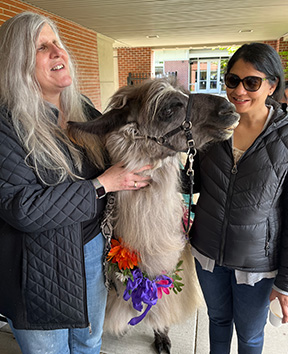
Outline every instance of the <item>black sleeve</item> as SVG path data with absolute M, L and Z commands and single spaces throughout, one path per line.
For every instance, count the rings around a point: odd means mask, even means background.
M 0 113 L 0 219 L 4 220 L 15 228 L 22 231 L 29 232 L 41 232 L 45 230 L 61 227 L 94 218 L 97 212 L 97 202 L 95 190 L 92 181 L 85 180 L 75 181 L 66 181 L 54 186 L 44 186 L 39 180 L 33 168 L 27 165 L 25 158 L 26 154 L 17 136 L 12 127 Z
M 282 230 L 281 234 L 280 255 L 278 273 L 275 280 L 274 284 L 280 289 L 288 292 L 288 174 L 284 184 L 284 189 L 282 195 L 282 204 L 283 208 L 282 213 Z
M 100 117 L 102 115 L 100 111 L 97 110 L 94 106 L 91 100 L 86 96 L 82 94 L 83 100 L 83 105 L 84 111 L 88 121 L 95 119 L 98 117 Z

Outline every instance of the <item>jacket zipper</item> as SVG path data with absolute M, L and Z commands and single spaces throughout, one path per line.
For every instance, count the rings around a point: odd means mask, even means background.
M 83 268 L 84 286 L 84 317 L 85 317 L 87 322 L 88 322 L 89 333 L 91 336 L 92 332 L 92 328 L 91 323 L 89 320 L 87 300 L 87 285 L 86 278 L 85 263 L 84 246 L 83 229 L 83 225 L 81 223 L 81 230 L 82 248 L 82 256 Z
M 269 219 L 267 222 L 267 228 L 266 226 L 267 232 L 266 237 L 264 251 L 265 249 L 265 256 L 268 257 L 269 255 L 270 243 L 270 239 L 269 224 Z
M 244 155 L 246 155 L 249 150 L 251 149 L 255 142 L 246 150 L 237 162 L 235 162 L 232 150 L 233 149 L 232 144 L 232 138 L 229 142 L 230 151 L 233 164 L 231 171 L 231 177 L 229 183 L 226 206 L 225 211 L 225 220 L 222 228 L 223 232 L 221 240 L 220 250 L 219 261 L 219 265 L 221 266 L 223 265 L 224 257 L 224 252 L 226 243 L 227 235 L 228 221 L 228 217 L 230 214 L 231 205 L 232 201 L 232 194 L 235 181 L 237 173 L 238 173 L 238 166 Z
M 231 199 L 234 184 L 238 170 L 237 163 L 234 163 L 231 172 L 232 175 L 230 179 L 227 197 L 226 207 L 225 210 L 226 210 L 225 215 L 225 219 L 223 227 L 223 235 L 221 239 L 220 254 L 219 261 L 219 265 L 222 266 L 223 265 L 224 255 L 224 251 L 226 243 L 227 236 L 228 220 L 228 216 L 230 213 L 232 198 Z

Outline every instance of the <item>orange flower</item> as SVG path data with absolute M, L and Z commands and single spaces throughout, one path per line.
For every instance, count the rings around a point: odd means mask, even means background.
M 138 265 L 139 260 L 139 256 L 136 252 L 132 251 L 131 251 L 122 244 L 122 240 L 119 236 L 119 241 L 115 239 L 111 239 L 111 249 L 107 257 L 108 261 L 110 261 L 115 264 L 117 263 L 120 270 L 130 268 L 128 269 L 132 269 L 135 268 L 133 267 Z

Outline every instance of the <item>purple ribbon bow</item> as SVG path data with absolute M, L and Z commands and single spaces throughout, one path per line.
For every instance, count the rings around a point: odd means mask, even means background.
M 173 283 L 172 279 L 167 276 L 163 275 L 158 276 L 155 280 L 152 281 L 146 277 L 144 277 L 140 269 L 137 268 L 132 271 L 133 281 L 130 277 L 127 282 L 126 288 L 123 295 L 124 300 L 128 301 L 131 297 L 132 299 L 133 308 L 138 311 L 142 311 L 143 307 L 143 303 L 147 304 L 145 311 L 139 316 L 131 319 L 128 324 L 135 325 L 142 321 L 147 314 L 151 307 L 157 303 L 158 299 L 157 288 L 167 288 L 172 287 Z M 165 284 L 161 283 L 157 283 L 162 280 L 165 280 Z

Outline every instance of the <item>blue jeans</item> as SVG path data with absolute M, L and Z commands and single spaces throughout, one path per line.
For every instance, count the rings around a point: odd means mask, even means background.
M 233 330 L 233 322 L 235 325 L 238 341 L 238 354 L 261 354 L 264 340 L 264 328 L 266 323 L 269 306 L 269 299 L 274 279 L 263 279 L 252 286 L 244 284 L 236 284 L 235 271 L 226 267 L 215 266 L 213 273 L 202 269 L 200 264 L 196 259 L 196 268 L 198 277 L 208 310 L 209 322 L 210 354 L 229 354 Z
M 87 288 L 87 298 L 89 322 L 90 322 L 92 333 L 89 333 L 89 328 L 64 329 L 54 330 L 20 330 L 14 329 L 12 323 L 8 320 L 10 326 L 23 354 L 99 354 L 101 347 L 103 326 L 107 296 L 107 291 L 104 285 L 104 280 L 102 268 L 102 261 L 104 245 L 104 238 L 101 233 L 84 246 L 85 265 Z

